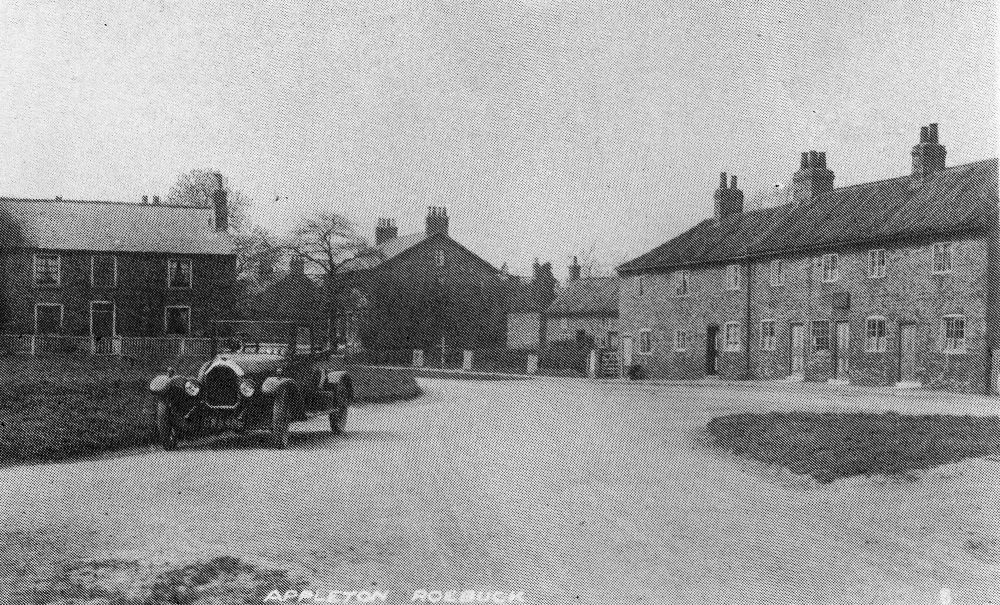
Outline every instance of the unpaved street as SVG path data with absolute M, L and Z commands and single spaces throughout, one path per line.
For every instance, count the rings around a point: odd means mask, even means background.
M 524 592 L 528 603 L 941 603 L 943 591 L 954 603 L 985 603 L 1000 595 L 1000 461 L 975 460 L 933 469 L 915 479 L 853 478 L 824 485 L 733 459 L 698 445 L 699 430 L 711 417 L 738 410 L 777 408 L 851 408 L 993 413 L 994 401 L 971 397 L 907 393 L 883 395 L 817 386 L 657 385 L 542 379 L 494 382 L 422 380 L 426 395 L 412 402 L 355 407 L 346 437 L 333 439 L 321 420 L 300 426 L 289 451 L 270 451 L 252 437 L 232 437 L 167 453 L 142 451 L 104 459 L 1 469 L 0 567 L 17 571 L 13 581 L 57 561 L 89 559 L 184 563 L 224 555 L 305 577 L 313 590 L 385 588 L 392 602 L 409 602 L 414 589 L 486 589 Z

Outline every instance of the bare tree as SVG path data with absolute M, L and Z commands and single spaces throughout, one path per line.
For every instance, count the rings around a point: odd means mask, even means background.
M 581 277 L 591 277 L 606 276 L 611 274 L 611 270 L 600 260 L 596 252 L 596 243 L 592 243 L 587 249 L 582 250 L 576 255 L 581 271 L 580 273 Z
M 240 191 L 232 189 L 227 178 L 218 171 L 213 169 L 198 168 L 180 175 L 168 193 L 166 203 L 172 205 L 199 207 L 211 207 L 214 193 L 219 189 L 226 191 L 229 211 L 229 226 L 231 231 L 238 232 L 254 228 L 249 221 L 248 215 L 250 202 Z

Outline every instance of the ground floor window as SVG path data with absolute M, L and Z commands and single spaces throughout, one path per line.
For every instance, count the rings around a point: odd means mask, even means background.
M 35 334 L 56 334 L 61 333 L 63 325 L 64 308 L 62 304 L 40 303 L 35 305 Z
M 165 308 L 165 315 L 164 319 L 165 325 L 165 334 L 172 336 L 186 336 L 190 334 L 191 307 L 187 306 L 169 306 Z
M 763 320 L 761 323 L 760 349 L 764 351 L 776 351 L 776 324 L 774 320 Z
M 950 315 L 944 317 L 943 323 L 944 339 L 944 352 L 952 354 L 966 352 L 966 340 L 965 317 L 960 315 Z
M 821 320 L 812 322 L 812 329 L 813 345 L 814 351 L 829 351 L 830 345 L 830 322 L 825 320 Z
M 736 322 L 730 322 L 725 324 L 724 339 L 724 344 L 726 352 L 736 352 L 740 350 L 741 346 L 741 342 L 739 328 L 739 324 Z
M 674 334 L 674 350 L 678 352 L 684 352 L 689 349 L 691 341 L 691 332 L 688 330 L 676 330 Z
M 872 316 L 867 319 L 866 324 L 866 351 L 872 353 L 879 353 L 886 352 L 887 348 L 886 329 L 886 318 L 879 316 Z
M 648 354 L 652 352 L 651 330 L 640 330 L 639 335 L 638 352 L 641 354 Z

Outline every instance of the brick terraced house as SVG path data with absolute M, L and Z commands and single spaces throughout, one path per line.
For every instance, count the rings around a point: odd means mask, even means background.
M 936 124 L 921 128 L 919 141 L 912 149 L 912 174 L 886 180 L 836 188 L 824 153 L 803 153 L 799 170 L 793 175 L 790 204 L 746 212 L 735 175 L 728 182 L 724 172 L 715 195 L 715 214 L 679 236 L 619 267 L 621 326 L 631 350 L 623 353 L 655 378 L 699 378 L 712 375 L 733 379 L 835 380 L 867 385 L 925 386 L 980 393 L 995 392 L 998 315 L 998 191 L 997 158 L 947 168 Z
M 0 310 L 0 332 L 11 334 L 56 334 L 74 336 L 204 336 L 209 320 L 231 312 L 235 287 L 235 258 L 233 241 L 228 231 L 228 210 L 225 192 L 218 190 L 212 207 L 191 207 L 160 204 L 158 196 L 135 203 L 49 199 L 0 198 L 0 255 L 4 294 Z
M 569 276 L 566 284 L 545 311 L 544 342 L 575 342 L 580 344 L 616 347 L 619 333 L 619 295 L 620 279 L 618 275 L 585 277 L 580 276 L 581 268 L 575 256 L 569 268 Z

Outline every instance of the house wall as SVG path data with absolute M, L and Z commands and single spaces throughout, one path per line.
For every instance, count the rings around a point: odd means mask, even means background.
M 618 316 L 566 316 L 566 330 L 562 326 L 562 316 L 546 316 L 545 321 L 545 342 L 568 341 L 575 341 L 578 330 L 583 330 L 587 336 L 597 341 L 607 336 L 609 332 L 620 332 L 620 324 Z
M 90 286 L 91 252 L 12 250 L 0 257 L 6 281 L 3 322 L 3 332 L 27 334 L 34 332 L 35 303 L 55 303 L 64 305 L 63 334 L 84 336 L 90 334 L 90 301 L 106 301 L 115 303 L 118 335 L 158 336 L 164 333 L 164 308 L 169 305 L 191 306 L 191 328 L 193 336 L 207 333 L 207 322 L 212 319 L 227 317 L 231 314 L 235 295 L 235 259 L 225 256 L 115 253 L 118 265 L 118 282 L 113 289 L 97 289 Z M 33 259 L 36 252 L 61 254 L 61 285 L 54 287 L 38 287 L 34 285 Z M 172 290 L 167 288 L 167 260 L 172 258 L 191 258 L 193 271 L 192 289 L 187 290 Z
M 439 346 L 443 336 L 447 347 L 455 349 L 502 347 L 506 339 L 505 286 L 497 271 L 447 237 L 437 236 L 368 271 L 356 272 L 340 279 L 338 290 L 342 295 L 356 287 L 363 295 L 369 304 L 360 316 L 358 335 L 363 346 L 373 350 L 412 349 Z M 445 267 L 438 267 L 436 260 L 436 250 L 445 251 Z
M 927 386 L 982 393 L 987 387 L 991 338 L 987 330 L 988 265 L 989 247 L 986 238 L 964 237 L 953 241 L 953 271 L 943 275 L 932 274 L 932 240 L 887 247 L 886 278 L 868 278 L 868 248 L 828 250 L 839 255 L 840 279 L 829 284 L 822 281 L 821 253 L 784 257 L 784 286 L 770 286 L 770 259 L 762 259 L 741 268 L 744 278 L 740 292 L 725 292 L 721 289 L 725 267 L 691 269 L 691 296 L 674 297 L 672 274 L 650 274 L 624 278 L 620 303 L 624 334 L 633 335 L 637 347 L 639 329 L 652 329 L 654 349 L 650 355 L 635 355 L 637 362 L 646 366 L 651 376 L 674 378 L 699 378 L 705 375 L 707 325 L 739 321 L 743 349 L 737 353 L 720 352 L 719 375 L 725 378 L 785 378 L 791 370 L 791 324 L 802 323 L 806 331 L 805 380 L 824 381 L 835 376 L 835 325 L 839 320 L 849 323 L 848 380 L 861 385 L 888 385 L 899 380 L 900 326 L 911 323 L 916 327 L 916 372 L 918 380 Z M 950 314 L 965 315 L 967 352 L 962 354 L 944 354 L 943 317 Z M 885 316 L 887 349 L 885 353 L 866 353 L 865 330 L 868 316 Z M 830 350 L 816 351 L 812 339 L 812 321 L 830 320 Z M 673 332 L 679 326 L 688 326 L 695 337 L 687 353 L 673 352 Z M 776 352 L 761 351 L 761 320 L 775 320 Z M 750 285 L 749 359 L 747 355 L 747 281 Z M 850 295 L 848 308 L 834 308 L 838 293 Z
M 541 326 L 541 314 L 537 311 L 507 313 L 507 347 L 511 349 L 536 349 L 540 346 Z

